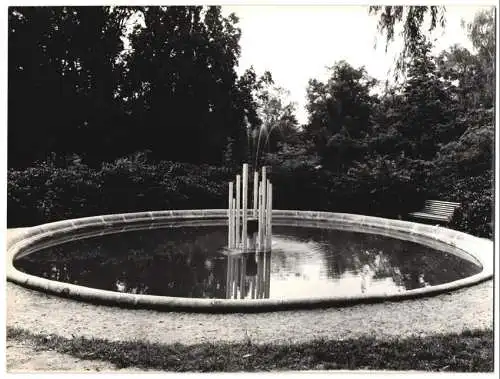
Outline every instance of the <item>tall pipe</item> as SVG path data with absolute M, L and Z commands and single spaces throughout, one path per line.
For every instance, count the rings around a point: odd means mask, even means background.
M 267 192 L 267 181 L 265 178 L 266 176 L 265 171 L 265 167 L 263 167 L 263 174 L 261 184 L 262 188 L 261 201 L 261 216 L 260 221 L 262 224 L 262 231 L 261 235 L 260 246 L 261 250 L 265 248 L 265 242 L 267 231 L 266 224 L 265 220 L 266 220 Z
M 246 297 L 245 288 L 246 268 L 246 263 L 245 256 L 241 254 L 240 259 L 240 300 Z
M 242 171 L 243 179 L 242 202 L 243 202 L 242 207 L 243 212 L 242 215 L 242 236 L 243 248 L 243 252 L 247 252 L 247 242 L 248 238 L 247 233 L 247 214 L 248 182 L 248 164 L 244 163 L 243 166 L 243 173 Z
M 233 235 L 233 224 L 232 226 L 233 220 L 233 213 L 232 206 L 233 200 L 232 202 L 233 196 L 233 182 L 229 182 L 229 191 L 228 212 L 228 248 L 232 248 L 233 242 L 232 243 Z
M 257 242 L 256 246 L 257 250 L 259 250 L 262 239 L 262 224 L 261 220 L 262 216 L 262 182 L 260 182 L 259 185 L 259 192 L 257 198 L 258 207 L 257 208 Z
M 227 273 L 226 280 L 227 278 L 226 289 L 226 298 L 231 298 L 232 290 L 232 279 L 231 281 L 232 275 L 232 261 L 231 256 L 232 255 L 228 254 L 227 259 L 227 263 L 228 265 L 227 269 Z
M 258 186 L 259 176 L 258 171 L 255 171 L 254 173 L 253 192 L 253 217 L 257 217 L 258 203 Z
M 240 175 L 236 175 L 236 210 L 235 208 L 236 215 L 236 236 L 235 240 L 236 248 L 238 248 L 240 243 L 240 237 L 241 229 L 240 231 L 241 203 L 241 179 Z
M 272 224 L 271 226 L 272 208 L 272 185 L 268 179 L 267 192 L 267 202 L 266 233 L 266 239 L 267 237 L 266 246 L 266 251 L 270 249 L 271 247 L 271 230 Z
M 258 255 L 258 260 L 259 258 L 258 264 L 260 275 L 258 276 L 259 284 L 259 289 L 258 298 L 261 299 L 264 297 L 265 291 L 265 282 L 264 261 L 265 253 L 264 251 L 260 251 Z
M 232 244 L 231 248 L 236 248 L 236 231 L 237 233 L 236 226 L 236 200 L 234 197 L 232 200 Z
M 232 263 L 233 263 L 232 268 L 232 276 L 233 292 L 232 297 L 233 299 L 237 299 L 238 291 L 238 258 L 239 257 L 235 256 Z
M 264 297 L 269 299 L 270 295 L 270 284 L 271 264 L 271 252 L 270 250 L 265 253 L 265 292 Z

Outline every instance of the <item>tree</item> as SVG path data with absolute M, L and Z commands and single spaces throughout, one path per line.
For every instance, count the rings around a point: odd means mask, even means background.
M 399 128 L 402 138 L 398 143 L 399 149 L 412 158 L 429 160 L 434 156 L 441 143 L 445 143 L 461 134 L 462 130 L 455 130 L 455 121 L 454 103 L 450 96 L 447 84 L 441 80 L 437 68 L 436 59 L 430 53 L 431 45 L 421 39 L 418 51 L 409 63 L 407 79 L 402 89 L 404 101 L 399 109 L 401 122 Z
M 139 146 L 152 150 L 152 158 L 194 162 L 208 161 L 213 163 L 222 162 L 228 143 L 232 141 L 241 147 L 242 131 L 245 127 L 242 106 L 237 102 L 240 97 L 235 68 L 240 52 L 239 42 L 240 31 L 236 26 L 238 20 L 234 15 L 224 18 L 219 7 L 183 6 L 166 7 L 145 7 L 141 9 L 146 27 L 136 29 L 130 38 L 133 51 L 128 62 L 128 90 L 127 94 L 140 137 L 136 142 Z
M 51 152 L 63 155 L 73 152 L 91 152 L 98 157 L 114 145 L 108 136 L 120 113 L 119 103 L 115 96 L 116 85 L 121 75 L 116 59 L 123 47 L 122 34 L 124 14 L 106 7 L 11 7 L 9 11 L 9 98 L 8 102 L 9 122 L 9 166 L 27 165 L 36 160 L 44 159 Z
M 377 99 L 370 93 L 376 83 L 374 79 L 368 76 L 364 68 L 354 68 L 344 61 L 342 61 L 329 68 L 331 75 L 326 84 L 315 79 L 310 80 L 307 90 L 308 103 L 306 107 L 309 113 L 309 119 L 304 131 L 314 143 L 325 165 L 332 167 L 334 166 L 339 170 L 344 167 L 345 163 L 352 161 L 358 157 L 363 148 L 361 143 L 371 128 L 371 117 L 374 103 Z
M 445 81 L 452 84 L 449 87 L 449 92 L 453 94 L 460 105 L 461 110 L 465 112 L 469 109 L 478 107 L 480 103 L 481 97 L 483 77 L 477 57 L 470 53 L 470 51 L 457 45 L 453 45 L 450 49 L 441 52 L 437 59 L 439 74 Z
M 476 117 L 472 117 L 472 111 L 468 118 L 469 125 L 462 134 L 456 139 L 451 141 L 442 147 L 439 157 L 440 165 L 454 168 L 461 173 L 467 175 L 476 175 L 492 169 L 494 157 L 494 142 L 495 130 L 494 115 L 491 110 L 484 111 L 482 110 L 477 113 Z
M 495 30 L 494 9 L 487 11 L 482 11 L 476 14 L 474 21 L 463 27 L 467 28 L 469 38 L 473 45 L 475 51 L 472 52 L 460 46 L 455 45 L 441 53 L 438 58 L 438 62 L 440 73 L 445 80 L 456 82 L 450 89 L 455 95 L 460 103 L 463 112 L 467 112 L 469 109 L 482 107 L 489 108 L 494 106 L 495 92 Z
M 444 28 L 445 24 L 445 6 L 369 6 L 369 13 L 374 14 L 379 16 L 378 30 L 386 39 L 386 51 L 388 46 L 394 39 L 396 26 L 402 23 L 402 30 L 400 34 L 403 38 L 403 49 L 399 57 L 396 62 L 396 75 L 404 72 L 407 66 L 407 58 L 410 58 L 419 51 L 419 46 L 420 42 L 424 36 L 422 29 L 424 25 L 426 15 L 430 15 L 429 32 L 435 29 L 438 25 Z
M 482 11 L 476 14 L 472 23 L 467 24 L 468 36 L 477 52 L 477 57 L 480 63 L 484 77 L 484 92 L 480 102 L 486 107 L 493 107 L 495 103 L 495 78 L 496 72 L 495 68 L 496 48 L 496 34 L 495 7 L 488 10 Z

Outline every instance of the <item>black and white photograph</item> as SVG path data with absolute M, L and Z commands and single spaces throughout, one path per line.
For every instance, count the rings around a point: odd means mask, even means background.
M 5 374 L 103 373 L 107 374 L 272 373 L 282 375 L 308 374 L 312 375 L 466 373 L 498 375 L 498 257 L 496 211 L 497 33 L 497 2 L 416 2 L 386 3 L 285 2 L 158 3 L 131 1 L 116 3 L 8 3 L 3 8 L 2 28 L 4 34 L 2 167 L 3 171 L 2 218 L 5 241 L 5 368 Z

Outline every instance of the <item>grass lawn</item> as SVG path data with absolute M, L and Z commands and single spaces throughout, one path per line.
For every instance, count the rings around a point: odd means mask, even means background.
M 459 334 L 446 334 L 427 337 L 414 337 L 397 340 L 381 340 L 373 338 L 365 338 L 341 340 L 329 340 L 323 339 L 297 344 L 254 344 L 250 339 L 244 343 L 205 343 L 196 345 L 168 344 L 157 344 L 135 341 L 112 342 L 104 339 L 91 339 L 80 337 L 69 339 L 54 335 L 35 335 L 26 330 L 7 327 L 7 340 L 29 341 L 39 350 L 52 350 L 82 359 L 108 361 L 121 368 L 130 367 L 179 372 L 261 371 L 280 370 L 346 369 L 451 371 L 456 372 L 493 372 L 494 335 L 492 330 L 477 330 L 465 331 Z

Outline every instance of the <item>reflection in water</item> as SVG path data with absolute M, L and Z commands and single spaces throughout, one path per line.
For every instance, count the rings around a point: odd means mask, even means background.
M 227 250 L 227 232 L 225 226 L 200 226 L 193 227 L 169 228 L 137 231 L 78 240 L 43 249 L 15 260 L 15 267 L 24 272 L 54 280 L 112 291 L 152 295 L 199 298 L 262 299 L 311 298 L 321 296 L 355 296 L 361 293 L 368 294 L 393 293 L 446 283 L 478 273 L 481 267 L 454 254 L 437 250 L 415 243 L 377 235 L 354 232 L 295 226 L 273 226 L 272 252 L 238 254 Z
M 67 265 L 65 264 L 59 265 L 62 267 L 58 267 L 58 265 L 54 263 L 53 262 L 50 266 L 49 272 L 45 271 L 42 274 L 43 277 L 58 281 L 69 281 L 70 275 Z
M 365 264 L 363 267 L 361 274 L 361 293 L 365 293 L 370 280 L 373 278 L 374 272 L 375 271 L 371 270 L 369 265 Z
M 226 299 L 260 299 L 269 298 L 270 292 L 271 256 L 271 251 L 264 252 L 260 252 L 238 253 L 228 252 L 227 264 L 226 291 Z
M 148 292 L 149 287 L 146 285 L 142 283 L 138 284 L 139 285 L 133 286 L 127 285 L 127 283 L 125 279 L 117 279 L 115 283 L 115 287 L 114 290 L 118 292 L 136 294 L 147 294 Z

